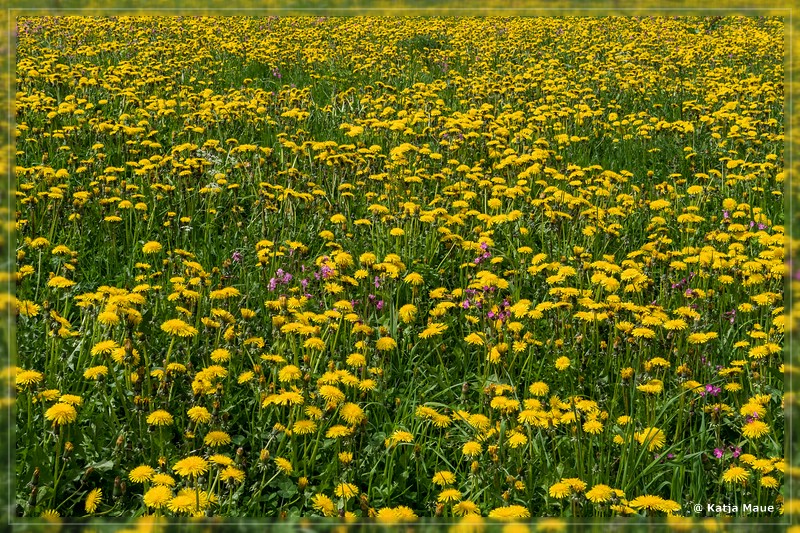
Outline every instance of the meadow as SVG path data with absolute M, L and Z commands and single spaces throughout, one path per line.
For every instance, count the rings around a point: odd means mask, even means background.
M 784 461 L 784 22 L 770 17 L 435 18 L 303 17 L 119 17 L 19 17 L 16 74 L 16 363 L 3 377 L 15 384 L 16 510 L 19 517 L 339 517 L 397 523 L 421 518 L 527 520 L 539 517 L 688 516 L 696 504 L 716 503 L 741 516 L 743 503 L 773 507 L 763 517 L 783 514 Z

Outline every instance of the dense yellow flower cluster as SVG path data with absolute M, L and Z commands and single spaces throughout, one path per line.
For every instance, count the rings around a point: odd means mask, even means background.
M 676 515 L 691 502 L 711 501 L 725 485 L 727 498 L 780 507 L 785 465 L 782 349 L 786 324 L 783 291 L 787 242 L 783 204 L 783 22 L 778 18 L 607 17 L 601 18 L 25 17 L 18 19 L 16 118 L 18 366 L 3 373 L 17 387 L 17 495 L 26 516 L 114 515 L 363 517 L 391 524 L 428 516 L 522 520 L 540 516 Z M 31 496 L 40 474 L 49 488 Z

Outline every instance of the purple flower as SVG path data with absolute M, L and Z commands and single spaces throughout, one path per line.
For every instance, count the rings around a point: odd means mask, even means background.
M 270 278 L 268 287 L 269 291 L 273 291 L 276 289 L 277 285 L 277 279 L 273 277 L 274 278 Z
M 723 213 L 723 218 L 725 219 L 729 219 L 730 217 L 729 211 L 728 210 L 724 210 Z
M 462 304 L 462 308 L 465 309 L 469 309 L 470 305 L 470 302 L 467 298 Z
M 232 261 L 237 262 L 241 262 L 242 258 L 243 258 L 242 254 L 238 251 L 234 251 L 231 257 Z
M 376 304 L 376 308 L 379 310 L 382 310 L 384 306 L 384 302 L 383 300 L 379 300 Z
M 304 290 L 307 288 L 309 281 L 307 278 L 305 278 L 301 280 L 301 285 Z
M 381 287 L 380 286 L 380 278 L 377 276 L 375 276 L 374 279 L 374 286 L 377 288 Z
M 742 451 L 740 447 L 731 448 L 733 449 L 733 456 L 734 458 L 738 458 L 741 454 L 741 450 Z
M 724 450 L 719 448 L 715 448 L 713 454 L 714 452 L 714 456 L 718 459 L 720 459 L 722 458 L 724 454 Z
M 766 228 L 767 226 L 765 224 L 761 223 L 758 224 L 758 229 L 761 230 L 767 229 Z

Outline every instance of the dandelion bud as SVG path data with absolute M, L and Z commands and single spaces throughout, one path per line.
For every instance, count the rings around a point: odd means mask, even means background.
M 365 515 L 368 514 L 369 508 L 369 503 L 367 495 L 363 492 L 360 496 L 360 506 L 362 510 L 362 511 Z
M 505 491 L 504 493 L 503 491 L 502 497 L 504 501 L 508 501 L 510 499 L 510 495 L 511 496 L 509 491 Z
M 469 383 L 465 382 L 462 386 L 462 395 L 466 395 L 468 393 L 469 389 Z
M 436 517 L 441 517 L 443 513 L 444 507 L 444 505 L 440 503 L 436 505 L 435 514 Z
M 124 443 L 124 438 L 121 434 L 116 441 L 116 448 L 120 448 Z
M 260 460 L 263 462 L 269 461 L 270 453 L 267 449 L 262 449 L 260 453 Z
M 305 489 L 308 485 L 309 481 L 307 477 L 303 476 L 298 479 L 298 489 L 301 491 Z
M 85 483 L 93 472 L 94 472 L 94 468 L 90 466 L 91 467 L 88 467 L 84 474 L 82 478 L 82 482 Z
M 119 476 L 117 476 L 114 481 L 113 496 L 115 498 L 119 498 L 121 494 L 121 480 Z
M 34 486 L 31 491 L 31 493 L 28 501 L 28 505 L 31 507 L 35 507 L 37 502 L 38 488 L 38 486 Z
M 473 461 L 471 464 L 471 471 L 473 474 L 477 473 L 480 468 L 480 463 L 477 461 Z
M 31 483 L 34 486 L 38 485 L 40 473 L 40 468 L 36 467 L 34 471 Z

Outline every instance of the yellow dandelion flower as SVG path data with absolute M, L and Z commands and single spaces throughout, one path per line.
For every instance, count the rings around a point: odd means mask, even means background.
M 171 476 L 167 474 L 161 473 L 157 473 L 152 476 L 151 482 L 155 485 L 159 486 L 158 485 L 170 487 L 176 485 L 175 479 Z
M 180 319 L 170 319 L 161 324 L 161 329 L 170 335 L 182 337 L 192 337 L 198 334 L 198 330 Z
M 291 474 L 293 470 L 293 467 L 290 461 L 282 457 L 277 457 L 274 461 L 278 469 L 282 472 L 287 475 Z
M 770 429 L 767 424 L 760 420 L 752 420 L 752 421 L 744 425 L 742 429 L 742 434 L 746 437 L 752 439 L 759 439 L 769 433 Z
M 156 241 L 149 241 L 143 245 L 142 250 L 143 254 L 153 254 L 158 252 L 163 249 L 162 245 Z
M 480 443 L 473 441 L 465 443 L 462 449 L 462 453 L 466 456 L 471 458 L 478 455 L 482 452 L 482 446 Z
M 432 482 L 435 484 L 443 487 L 454 484 L 456 479 L 454 474 L 448 471 L 438 471 L 433 475 Z
M 222 431 L 211 431 L 205 436 L 204 441 L 205 444 L 211 447 L 217 447 L 232 443 L 231 442 L 231 438 L 226 432 Z
M 136 483 L 143 483 L 151 480 L 153 475 L 154 475 L 155 471 L 151 466 L 147 465 L 142 465 L 135 468 L 130 471 L 128 477 L 131 482 Z
M 173 421 L 172 415 L 168 412 L 164 410 L 156 410 L 150 414 L 147 418 L 147 423 L 151 425 L 161 426 L 165 426 L 172 425 Z
M 220 478 L 224 481 L 229 483 L 238 482 L 242 482 L 245 478 L 245 472 L 239 469 L 232 466 L 228 466 L 220 472 Z
M 88 514 L 93 514 L 102 500 L 102 489 L 98 488 L 93 488 L 88 494 L 85 501 L 85 509 Z
M 327 496 L 323 494 L 317 494 L 312 497 L 312 508 L 321 513 L 327 517 L 331 517 L 336 515 L 336 508 L 334 502 Z
M 338 497 L 342 498 L 346 500 L 356 496 L 359 494 L 359 490 L 356 485 L 349 483 L 339 483 L 334 490 L 334 494 Z
M 546 383 L 542 382 L 535 382 L 529 386 L 529 391 L 533 396 L 540 397 L 547 395 L 549 392 L 549 387 Z
M 722 478 L 724 482 L 745 485 L 749 477 L 748 472 L 744 468 L 737 466 L 731 466 L 724 472 Z
M 477 504 L 469 500 L 463 500 L 454 505 L 452 510 L 454 515 L 459 517 L 472 516 L 480 516 L 480 509 Z
M 44 376 L 42 373 L 34 370 L 21 370 L 16 373 L 16 387 L 19 389 L 25 388 L 30 385 L 38 383 L 42 381 Z
M 104 376 L 108 375 L 108 367 L 104 365 L 97 366 L 91 367 L 84 372 L 83 377 L 86 379 L 97 380 Z
M 364 412 L 361 407 L 354 403 L 345 403 L 340 410 L 340 417 L 349 424 L 356 425 L 366 418 Z
M 176 462 L 172 470 L 182 477 L 196 477 L 203 473 L 207 472 L 209 466 L 207 461 L 201 457 L 197 456 L 190 456 Z
M 150 508 L 160 509 L 167 505 L 168 503 L 173 497 L 172 491 L 168 486 L 162 485 L 158 485 L 149 489 L 143 496 L 143 501 L 146 506 Z
M 634 437 L 642 446 L 647 445 L 649 451 L 659 450 L 665 445 L 666 439 L 665 435 L 661 429 L 654 427 L 646 428 L 640 432 L 635 433 Z
M 65 403 L 57 403 L 48 409 L 45 413 L 45 419 L 52 421 L 54 426 L 65 425 L 74 422 L 77 418 L 77 412 L 73 406 Z
M 593 434 L 600 434 L 603 430 L 603 426 L 601 422 L 597 420 L 589 420 L 583 424 L 583 429 L 586 433 Z
M 662 498 L 655 495 L 642 495 L 629 502 L 629 506 L 635 509 L 660 510 L 666 501 Z
M 527 508 L 520 505 L 511 505 L 508 506 L 496 508 L 489 512 L 489 517 L 498 520 L 505 521 L 520 520 L 518 519 L 528 518 L 531 516 L 529 511 Z
M 398 314 L 403 323 L 412 323 L 417 313 L 417 307 L 412 304 L 407 304 L 398 309 Z
M 187 412 L 188 417 L 194 422 L 198 424 L 204 424 L 210 422 L 212 418 L 211 414 L 207 408 L 200 406 L 191 407 Z
M 594 503 L 602 503 L 610 500 L 613 495 L 612 489 L 608 486 L 603 484 L 599 484 L 592 487 L 592 489 L 585 493 L 587 498 Z
M 397 344 L 395 340 L 390 337 L 381 337 L 376 343 L 376 349 L 380 351 L 389 351 L 396 348 Z

